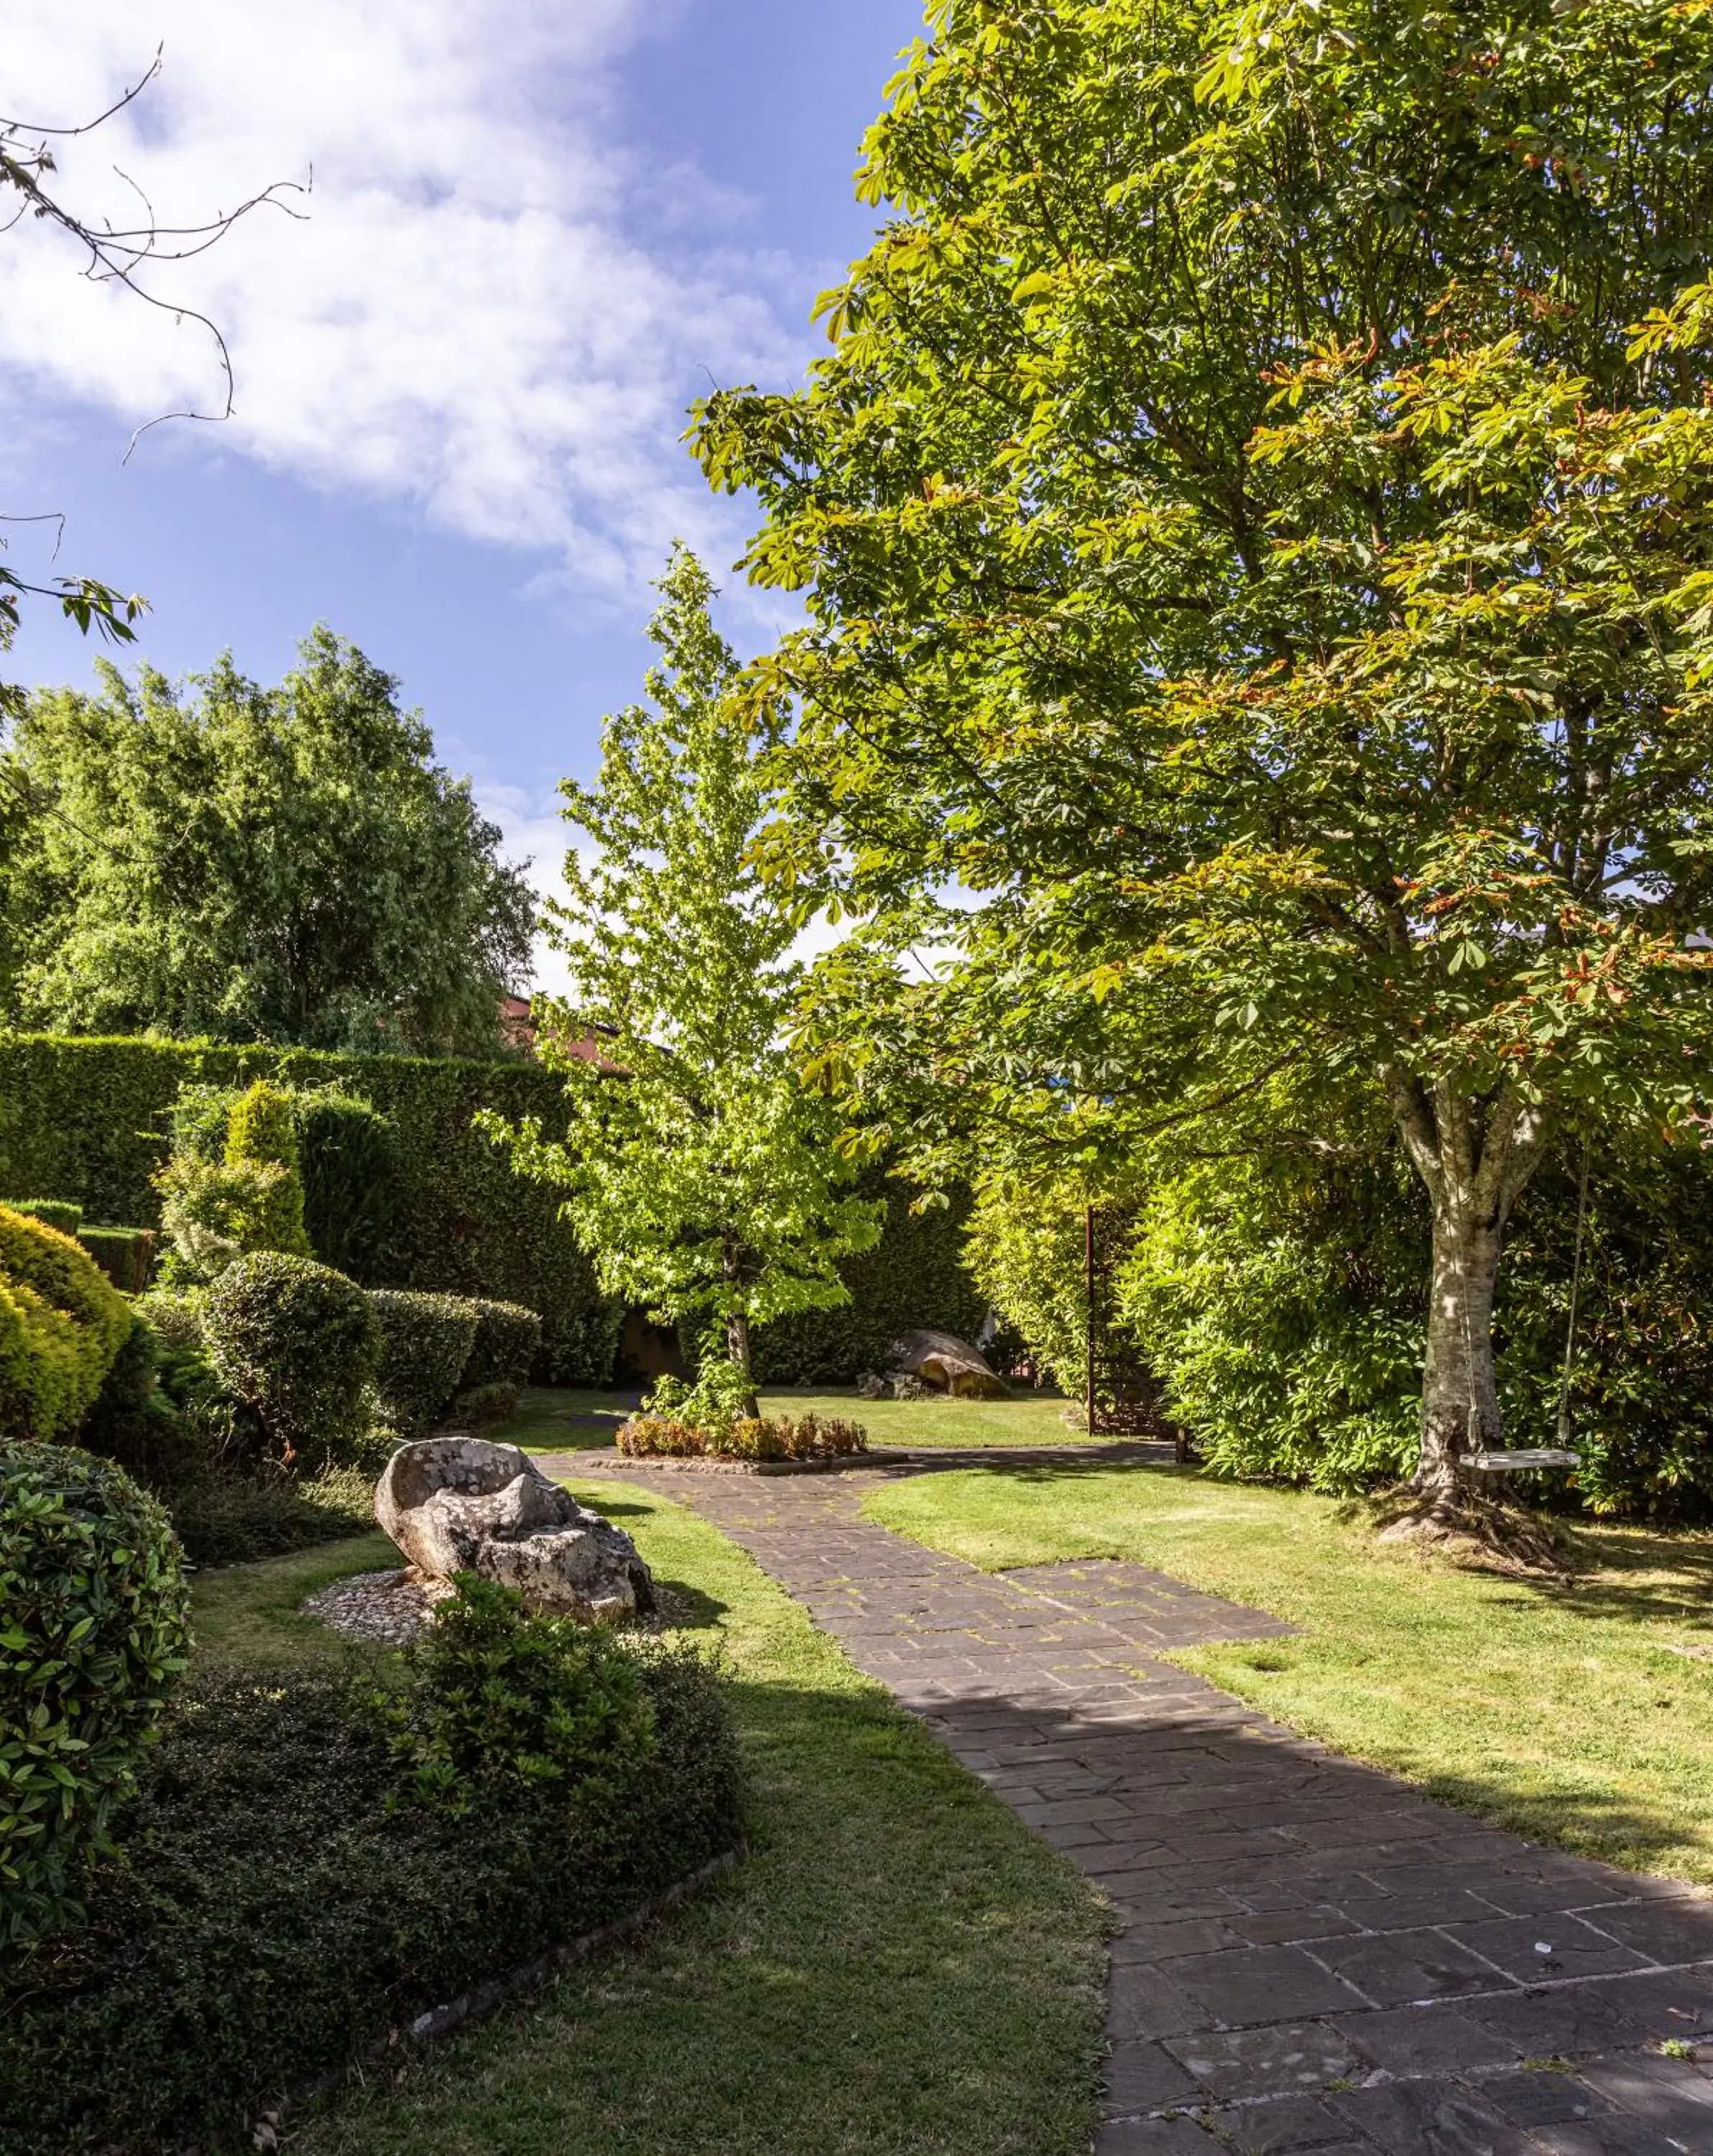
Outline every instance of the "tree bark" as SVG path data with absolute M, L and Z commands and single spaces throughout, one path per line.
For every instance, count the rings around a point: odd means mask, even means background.
M 746 1311 L 736 1305 L 728 1311 L 726 1320 L 726 1342 L 728 1360 L 747 1378 L 752 1371 L 749 1321 Z M 731 1238 L 727 1237 L 723 1252 L 722 1268 L 728 1281 L 736 1283 L 740 1270 L 739 1255 Z M 751 1384 L 747 1394 L 746 1412 L 751 1419 L 759 1417 L 759 1404 Z
M 1501 1245 L 1499 1227 L 1453 1204 L 1434 1209 L 1420 1443 L 1416 1486 L 1433 1507 L 1454 1503 L 1459 1484 L 1472 1471 L 1462 1465 L 1469 1455 L 1501 1445 L 1502 1430 L 1495 1382 L 1492 1336 L 1492 1311 Z
M 1539 1108 L 1503 1088 L 1495 1097 L 1478 1101 L 1444 1081 L 1431 1086 L 1396 1065 L 1384 1073 L 1399 1134 L 1431 1201 L 1433 1236 L 1419 1451 L 1414 1484 L 1430 1508 L 1449 1508 L 1475 1476 L 1466 1463 L 1472 1455 L 1503 1445 L 1494 1362 L 1492 1313 L 1505 1223 L 1541 1155 L 1545 1130 Z

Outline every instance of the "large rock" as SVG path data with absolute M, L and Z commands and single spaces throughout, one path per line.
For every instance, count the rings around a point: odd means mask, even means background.
M 579 1504 L 518 1448 L 462 1436 L 447 1436 L 404 1445 L 393 1454 L 376 1488 L 375 1517 L 422 1578 L 440 1580 L 464 1570 L 517 1589 L 531 1608 L 568 1613 L 590 1621 L 616 1620 L 654 1608 L 651 1578 L 628 1535 Z
M 890 1355 L 895 1367 L 957 1397 L 1004 1399 L 1010 1397 L 1009 1389 L 976 1348 L 949 1334 L 931 1330 L 917 1330 L 906 1334 L 891 1344 Z

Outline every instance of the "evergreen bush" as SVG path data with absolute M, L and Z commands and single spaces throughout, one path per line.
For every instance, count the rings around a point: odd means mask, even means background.
M 454 1399 L 470 1356 L 479 1326 L 475 1308 L 469 1301 L 450 1295 L 386 1289 L 367 1291 L 378 1333 L 379 1350 L 374 1382 L 381 1419 L 398 1437 L 413 1437 L 438 1422 Z
M 78 1243 L 33 1218 L 0 1207 L 0 1439 L 51 1439 L 71 1432 L 90 1405 L 132 1325 L 127 1303 Z
M 257 1252 L 237 1259 L 208 1289 L 201 1328 L 210 1361 L 222 1379 L 257 1415 L 281 1465 L 341 1460 L 361 1450 L 367 1427 L 367 1395 L 377 1367 L 381 1339 L 366 1292 L 344 1276 L 306 1258 L 280 1252 Z
M 77 1240 L 121 1292 L 134 1296 L 146 1291 L 154 1265 L 156 1240 L 153 1231 L 145 1229 L 82 1226 L 76 1231 Z
M 0 1948 L 15 1948 L 75 1918 L 90 1859 L 110 1848 L 113 1816 L 182 1667 L 187 1645 L 187 1596 L 169 1522 L 161 1505 L 115 1466 L 79 1450 L 35 1444 L 0 1445 Z
M 370 1286 L 382 1278 L 397 1200 L 396 1135 L 392 1122 L 367 1101 L 338 1087 L 297 1091 L 294 1096 L 300 1148 L 305 1224 L 316 1259 Z

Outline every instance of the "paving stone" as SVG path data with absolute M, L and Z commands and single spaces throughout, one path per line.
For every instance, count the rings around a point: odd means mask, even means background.
M 1450 2078 L 1404 2082 L 1333 2094 L 1327 2099 L 1338 2113 L 1393 2156 L 1537 2156 L 1526 2130 L 1514 2125 L 1469 2088 Z
M 1521 2056 L 1520 2047 L 1490 2029 L 1483 2027 L 1453 2006 L 1407 2007 L 1342 2017 L 1334 2025 L 1369 2063 L 1400 2076 L 1505 2065 Z
M 1572 2123 L 1597 2114 L 1608 2114 L 1609 2108 L 1580 2076 L 1550 2068 L 1485 2078 L 1480 2083 L 1481 2097 L 1516 2123 L 1529 2127 Z
M 1173 1965 L 1173 1979 L 1206 2005 L 1217 2020 L 1232 2026 L 1274 2022 L 1285 2016 L 1303 2017 L 1345 2010 L 1367 2002 L 1360 1991 L 1295 1946 L 1252 1948 L 1177 1960 Z
M 1213 2112 L 1208 2117 L 1210 2126 L 1239 2156 L 1282 2156 L 1282 2152 L 1320 2151 L 1340 2142 L 1349 2147 L 1349 2122 L 1340 2118 L 1320 2099 L 1305 2097 L 1284 2098 Z
M 1444 1934 L 1522 1981 L 1606 1974 L 1643 1966 L 1644 1958 L 1570 1914 L 1560 1912 L 1457 1925 Z
M 1623 1944 L 1654 1961 L 1666 1964 L 1713 1962 L 1713 1905 L 1700 1900 L 1652 1900 L 1631 1905 L 1607 1907 L 1589 1914 L 1588 1921 Z
M 1311 2021 L 1233 2031 L 1205 2031 L 1167 2038 L 1166 2046 L 1213 2096 L 1225 2100 L 1321 2090 L 1331 2082 L 1351 2076 L 1362 2068 L 1350 2040 L 1331 2024 Z
M 1598 2062 L 1585 2070 L 1586 2082 L 1617 2109 L 1700 2150 L 1713 2148 L 1713 2087 L 1690 2064 L 1664 2057 L 1641 2056 Z
M 1157 2043 L 1131 2041 L 1116 2046 L 1102 2071 L 1102 2110 L 1107 2116 L 1123 2117 L 1157 2111 L 1201 2098 L 1202 2090 L 1176 2059 Z
M 1514 2044 L 1522 2057 L 1577 2056 L 1623 2049 L 1639 2042 L 1644 2032 L 1639 2020 L 1604 1987 L 1572 1984 L 1561 1989 L 1470 1999 L 1461 2010 L 1480 2027 Z
M 1507 1982 L 1487 1962 L 1447 1934 L 1431 1928 L 1381 1934 L 1329 1938 L 1316 1942 L 1315 1953 L 1376 2005 L 1390 2006 L 1490 1991 Z

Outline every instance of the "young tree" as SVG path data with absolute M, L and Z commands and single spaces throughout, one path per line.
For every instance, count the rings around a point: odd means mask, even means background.
M 700 1317 L 717 1327 L 729 1363 L 747 1380 L 751 1327 L 794 1312 L 834 1306 L 847 1299 L 834 1261 L 879 1240 L 880 1208 L 848 1192 L 853 1169 L 833 1149 L 839 1120 L 828 1104 L 803 1089 L 782 1037 L 803 971 L 791 954 L 801 923 L 792 902 L 761 880 L 750 847 L 772 803 L 760 762 L 769 742 L 732 694 L 737 665 L 709 618 L 712 585 L 696 558 L 680 547 L 659 587 L 664 600 L 649 628 L 662 657 L 646 679 L 652 706 L 633 706 L 605 721 L 597 783 L 563 782 L 566 817 L 592 844 L 567 857 L 567 900 L 551 907 L 572 980 L 565 998 L 539 1032 L 542 1056 L 565 1073 L 571 1122 L 562 1143 L 528 1128 L 515 1137 L 518 1165 L 567 1190 L 566 1214 L 596 1259 L 608 1292 L 644 1301 L 668 1319 Z
M 840 891 L 865 928 L 823 971 L 810 1040 L 825 1072 L 925 1168 L 957 1159 L 1135 1182 L 1158 1148 L 1323 1147 L 1355 1093 L 1382 1103 L 1418 1174 L 1433 1229 L 1418 1485 L 1436 1507 L 1455 1502 L 1472 1456 L 1500 1440 L 1490 1317 L 1506 1217 L 1553 1134 L 1626 1121 L 1663 1126 L 1693 1106 L 1705 1071 L 1713 658 L 1713 300 L 1677 290 L 1703 260 L 1713 201 L 1713 13 L 1649 0 L 1398 7 L 1390 0 L 941 0 L 869 141 L 864 191 L 895 218 L 827 309 L 835 348 L 798 396 L 716 395 L 701 413 L 700 452 L 715 484 L 756 486 L 768 510 L 751 575 L 808 593 L 810 623 L 754 674 L 755 695 L 801 698 L 792 816 L 768 844 L 786 886 Z M 925 938 L 951 955 L 923 983 L 897 961 Z M 1284 1131 L 1269 1109 L 1281 1072 L 1300 1123 Z
M 223 659 L 185 696 L 148 668 L 133 683 L 108 665 L 97 697 L 64 690 L 33 696 L 0 762 L 17 803 L 3 900 L 17 1023 L 77 1031 L 142 1031 L 346 1049 L 495 1051 L 500 997 L 528 968 L 534 900 L 521 874 L 497 859 L 500 833 L 478 813 L 468 788 L 432 762 L 433 738 L 418 715 L 399 709 L 396 681 L 323 628 L 305 641 L 300 665 L 277 689 L 262 689 Z

